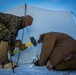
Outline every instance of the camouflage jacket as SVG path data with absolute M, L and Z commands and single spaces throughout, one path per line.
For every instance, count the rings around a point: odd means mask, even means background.
M 0 16 L 0 40 L 8 40 L 6 41 L 12 40 L 10 43 L 12 42 L 14 46 L 15 40 L 19 30 L 25 27 L 23 27 L 24 25 L 24 19 L 25 18 L 21 17 L 15 15 L 3 13 L 1 11 Z

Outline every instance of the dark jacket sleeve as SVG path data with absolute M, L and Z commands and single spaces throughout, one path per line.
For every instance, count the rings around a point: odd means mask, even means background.
M 48 35 L 50 34 L 45 35 L 45 36 L 43 40 L 43 43 L 41 52 L 40 56 L 39 65 L 42 65 L 40 66 L 45 65 L 46 65 L 46 64 L 51 53 L 55 45 L 55 43 L 56 37 L 55 39 L 53 34 Z

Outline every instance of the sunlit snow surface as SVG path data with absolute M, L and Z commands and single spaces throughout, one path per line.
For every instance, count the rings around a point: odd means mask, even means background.
M 76 75 L 76 71 L 61 71 L 49 70 L 45 67 L 47 66 L 39 67 L 33 65 L 35 64 L 29 64 L 25 65 L 21 65 L 18 67 L 14 69 L 15 73 L 13 73 L 12 69 L 0 69 L 0 75 Z

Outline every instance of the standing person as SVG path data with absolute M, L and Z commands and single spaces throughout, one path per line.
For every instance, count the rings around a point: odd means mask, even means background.
M 74 39 L 70 36 L 66 34 L 58 32 L 50 32 L 42 34 L 41 34 L 39 39 L 38 42 L 39 44 L 41 41 L 42 45 L 42 48 L 40 56 L 40 58 L 36 63 L 35 61 L 35 65 L 40 66 L 47 65 L 47 67 L 49 70 L 54 69 L 59 70 L 63 70 L 76 69 L 76 40 Z
M 20 40 L 16 40 L 17 35 L 19 30 L 29 26 L 31 26 L 31 25 L 33 21 L 33 17 L 32 17 L 29 15 L 21 16 L 17 16 L 12 14 L 4 13 L 0 12 L 0 66 L 5 68 L 6 66 L 6 64 L 8 69 L 9 67 L 9 65 L 7 65 L 9 63 L 10 65 L 10 60 L 8 60 L 7 51 L 8 53 L 8 46 L 10 50 L 10 52 L 13 52 L 15 45 L 17 48 L 17 46 L 21 48 L 22 42 Z

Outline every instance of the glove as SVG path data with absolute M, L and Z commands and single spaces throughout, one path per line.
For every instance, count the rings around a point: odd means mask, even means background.
M 15 55 L 13 54 L 14 48 L 14 46 L 9 46 L 9 50 L 10 56 L 11 56 Z
M 34 62 L 35 67 L 36 66 L 41 66 L 39 64 L 39 60 L 35 61 L 37 62 Z
M 39 45 L 40 41 L 40 40 L 37 41 Z
M 28 48 L 24 45 L 26 44 L 22 44 L 21 47 L 18 48 L 23 51 Z
M 15 43 L 15 47 L 21 47 L 22 43 L 22 41 L 20 40 L 16 40 Z
M 16 40 L 15 45 L 15 47 L 20 47 L 18 48 L 23 51 L 28 47 L 26 47 L 24 43 L 23 45 L 21 40 Z
M 10 56 L 14 56 L 14 53 L 12 52 L 11 51 Z

